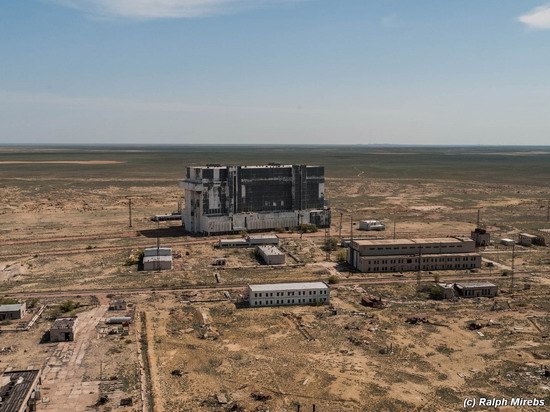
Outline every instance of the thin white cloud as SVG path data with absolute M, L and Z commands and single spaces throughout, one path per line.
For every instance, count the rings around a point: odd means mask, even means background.
M 550 5 L 546 5 L 544 6 L 536 7 L 536 8 L 518 18 L 519 21 L 529 27 L 529 28 L 542 30 L 546 29 L 550 29 Z
M 247 9 L 277 4 L 298 2 L 303 0 L 47 0 L 54 3 L 82 11 L 94 17 L 109 18 L 124 18 L 145 20 L 150 19 L 173 18 L 187 18 L 206 17 L 214 15 L 231 13 Z
M 106 97 L 90 97 L 68 96 L 45 93 L 40 93 L 17 91 L 0 90 L 0 104 L 12 105 L 16 103 L 24 105 L 33 105 L 33 104 L 62 107 L 66 109 L 111 110 L 175 113 L 196 113 L 217 114 L 231 113 L 235 114 L 244 113 L 326 113 L 322 110 L 317 108 L 303 108 L 299 105 L 281 106 L 247 106 L 231 104 L 223 105 L 192 104 L 170 101 L 153 101 L 135 100 Z

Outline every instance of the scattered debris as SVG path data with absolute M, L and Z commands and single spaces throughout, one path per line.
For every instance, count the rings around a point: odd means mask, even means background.
M 130 398 L 122 398 L 120 401 L 120 406 L 132 406 L 133 404 L 133 400 L 130 396 Z
M 259 401 L 264 402 L 269 400 L 272 398 L 271 395 L 260 392 L 252 392 L 251 394 L 251 398 L 257 401 Z
M 385 305 L 382 301 L 381 297 L 375 298 L 377 297 L 372 297 L 368 295 L 363 295 L 361 298 L 361 304 L 368 307 L 372 307 L 377 309 L 381 309 L 385 307 Z
M 406 323 L 411 324 L 429 323 L 429 320 L 425 317 L 419 318 L 421 317 L 410 317 L 406 319 Z
M 226 395 L 222 393 L 218 393 L 220 394 L 216 394 L 216 399 L 219 404 L 224 405 L 228 403 L 228 401 Z
M 468 326 L 469 330 L 478 330 L 483 328 L 485 326 L 481 324 L 476 322 L 470 322 Z

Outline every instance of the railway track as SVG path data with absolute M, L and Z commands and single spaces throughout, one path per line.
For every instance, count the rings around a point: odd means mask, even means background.
M 55 297 L 86 296 L 100 294 L 122 294 L 126 295 L 148 293 L 172 293 L 192 291 L 196 292 L 217 290 L 224 291 L 234 291 L 243 290 L 249 285 L 246 283 L 236 283 L 234 284 L 214 284 L 197 287 L 192 285 L 173 288 L 116 288 L 79 289 L 56 291 L 18 292 L 12 292 L 4 293 L 4 296 L 16 298 L 49 297 Z M 329 285 L 333 288 L 360 284 L 364 286 L 373 285 L 395 284 L 404 283 L 408 284 L 418 282 L 416 277 L 401 278 L 389 277 L 383 278 L 357 278 L 347 279 L 334 285 Z M 464 276 L 450 275 L 443 280 L 448 282 L 469 281 L 476 281 L 498 279 L 503 279 L 500 275 L 489 276 L 485 275 L 473 276 Z M 516 274 L 516 279 L 527 278 L 532 275 L 529 273 Z M 433 281 L 432 275 L 426 275 L 422 279 Z M 303 281 L 317 281 L 320 279 L 300 280 Z

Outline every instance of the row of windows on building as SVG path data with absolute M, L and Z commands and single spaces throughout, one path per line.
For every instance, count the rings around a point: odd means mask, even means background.
M 464 296 L 475 296 L 476 290 L 464 290 L 463 293 Z M 481 289 L 481 296 L 490 296 L 491 294 L 491 289 L 487 289 L 489 288 L 485 289 Z
M 295 296 L 295 292 L 298 296 L 302 295 L 306 295 L 306 291 L 290 291 L 286 292 L 275 292 L 277 297 L 282 296 L 280 297 L 289 296 Z M 268 292 L 264 293 L 254 293 L 254 297 L 272 297 L 274 296 L 274 292 Z M 309 290 L 309 295 L 317 295 L 317 292 L 319 292 L 319 295 L 326 295 L 328 291 L 324 290 L 319 290 L 321 291 L 313 290 Z
M 468 264 L 462 263 L 464 264 L 458 264 L 450 265 L 452 264 L 442 265 L 423 265 L 421 270 L 428 270 L 451 269 L 461 269 L 474 268 L 477 266 L 474 264 Z M 400 268 L 396 267 L 388 267 L 390 266 L 382 267 L 372 267 L 369 265 L 367 270 L 372 272 L 383 271 L 398 271 L 403 269 L 403 267 Z
M 287 298 L 286 303 L 284 299 L 276 300 L 275 301 L 277 305 L 283 304 L 306 303 L 326 302 L 328 300 L 325 298 L 320 298 L 313 298 L 305 299 L 307 298 L 301 299 L 296 299 L 297 302 L 295 302 L 295 299 L 288 299 Z M 255 301 L 253 306 L 271 305 L 275 304 L 273 300 L 267 300 L 265 301 Z
M 426 250 L 430 248 L 434 249 L 449 248 L 461 248 L 463 247 L 462 243 L 457 245 L 448 245 L 442 246 L 444 245 L 438 246 L 440 245 L 426 246 L 408 246 L 386 247 L 370 247 L 369 250 L 408 250 L 406 249 L 414 250 L 418 250 L 421 248 L 426 249 Z
M 424 263 L 431 262 L 429 263 L 445 262 L 449 262 L 476 261 L 477 257 L 475 256 L 462 256 L 460 257 L 450 257 L 428 258 L 422 258 L 422 262 Z M 417 263 L 419 258 L 410 259 L 388 259 L 370 260 L 369 263 L 372 264 L 382 264 L 413 263 Z

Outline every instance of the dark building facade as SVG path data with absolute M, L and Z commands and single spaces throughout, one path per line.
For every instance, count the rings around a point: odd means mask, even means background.
M 182 215 L 186 230 L 195 233 L 223 233 L 244 230 L 266 230 L 284 227 L 292 227 L 302 223 L 310 223 L 323 226 L 330 221 L 330 210 L 326 209 L 324 167 L 301 165 L 277 165 L 272 164 L 257 166 L 231 166 L 211 165 L 199 167 L 188 167 L 186 177 L 181 184 L 185 191 L 185 208 Z

